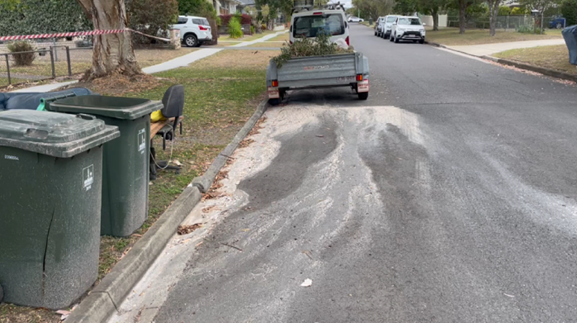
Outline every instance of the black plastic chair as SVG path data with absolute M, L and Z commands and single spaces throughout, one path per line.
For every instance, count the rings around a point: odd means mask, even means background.
M 167 119 L 174 118 L 173 124 L 168 124 L 158 131 L 156 135 L 161 136 L 163 140 L 163 150 L 166 150 L 166 141 L 168 140 L 172 141 L 175 137 L 177 127 L 180 127 L 180 134 L 182 134 L 182 123 L 181 116 L 183 115 L 184 99 L 184 89 L 182 85 L 173 85 L 166 91 L 162 100 L 164 107 L 161 111 L 162 115 Z M 152 140 L 151 141 L 151 179 L 156 179 L 156 169 L 166 169 L 175 170 L 179 175 L 181 167 L 177 166 L 168 165 L 168 161 L 156 161 L 156 155 Z

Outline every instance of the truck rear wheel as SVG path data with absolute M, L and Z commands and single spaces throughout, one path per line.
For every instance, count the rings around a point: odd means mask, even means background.
M 367 100 L 369 95 L 369 93 L 368 92 L 364 92 L 362 93 L 358 93 L 358 96 L 359 100 Z
M 276 106 L 280 104 L 281 100 L 279 99 L 269 99 L 269 102 L 268 100 L 269 105 L 274 106 Z

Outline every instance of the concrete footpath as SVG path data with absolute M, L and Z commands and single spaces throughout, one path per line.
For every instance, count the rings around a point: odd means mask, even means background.
M 215 54 L 227 48 L 225 47 L 221 48 L 203 48 L 186 55 L 181 56 L 166 62 L 161 63 L 156 65 L 147 67 L 142 69 L 144 73 L 151 74 L 157 73 L 174 69 L 190 65 L 192 63 Z M 15 93 L 18 92 L 20 93 L 27 92 L 37 92 L 42 93 L 52 91 L 71 84 L 77 83 L 79 81 L 66 81 L 68 82 L 53 83 L 11 91 Z M 272 39 L 287 32 L 285 29 L 276 33 L 265 36 L 252 41 L 246 41 L 229 47 L 245 47 Z M 260 48 L 255 48 L 253 49 L 257 50 Z
M 444 45 L 444 47 L 461 52 L 472 55 L 477 56 L 485 56 L 490 55 L 509 50 L 516 49 L 538 47 L 543 46 L 564 45 L 565 41 L 562 39 L 550 39 L 546 40 L 523 41 L 502 43 L 486 44 L 479 45 L 457 46 L 448 46 Z

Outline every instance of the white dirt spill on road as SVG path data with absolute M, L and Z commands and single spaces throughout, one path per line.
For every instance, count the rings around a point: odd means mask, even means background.
M 349 258 L 360 257 L 372 244 L 372 229 L 377 227 L 386 232 L 390 229 L 379 214 L 383 208 L 381 197 L 372 177 L 371 169 L 365 165 L 358 152 L 359 146 L 378 145 L 380 136 L 386 135 L 392 125 L 414 143 L 423 145 L 424 141 L 417 116 L 396 107 L 385 106 L 358 108 L 339 108 L 324 106 L 289 106 L 270 109 L 259 133 L 251 136 L 252 144 L 235 152 L 233 162 L 223 170 L 229 173 L 222 181 L 215 198 L 202 201 L 182 224 L 204 223 L 203 227 L 187 235 L 174 237 L 154 264 L 120 308 L 120 314 L 114 316 L 109 322 L 133 322 L 140 312 L 140 322 L 150 322 L 168 296 L 170 289 L 177 283 L 194 251 L 225 217 L 249 206 L 249 195 L 238 188 L 240 182 L 265 170 L 280 152 L 282 140 L 298 134 L 302 127 L 332 124 L 337 138 L 337 147 L 323 159 L 313 165 L 309 165 L 300 187 L 307 187 L 306 191 L 299 189 L 263 208 L 242 233 L 242 238 L 234 245 L 244 251 L 211 258 L 211 262 L 195 265 L 190 274 L 201 282 L 215 275 L 228 275 L 230 258 L 245 263 L 257 262 L 251 272 L 239 273 L 227 288 L 241 288 L 247 284 L 257 292 L 274 293 L 265 304 L 237 309 L 239 321 L 250 319 L 264 322 L 274 317 L 281 322 L 290 302 L 297 297 L 302 280 L 299 276 L 294 285 L 289 284 L 271 286 L 275 280 L 269 277 L 295 277 L 296 268 L 305 268 L 315 286 L 323 282 L 324 263 L 320 253 L 335 240 L 344 241 L 344 250 Z M 295 232 L 295 240 L 281 241 L 282 232 L 289 232 L 296 223 L 301 224 Z M 426 164 L 417 164 L 423 180 L 428 180 Z M 276 246 L 275 253 L 262 257 L 268 246 Z M 280 266 L 289 254 L 292 258 L 290 266 Z M 313 135 L 310 140 L 327 140 L 321 135 Z M 273 216 L 291 210 L 290 216 Z M 338 202 L 341 212 L 334 212 Z M 295 251 L 303 249 L 303 253 L 293 255 Z M 255 280 L 268 283 L 254 284 Z
M 493 192 L 499 192 L 500 196 L 507 196 L 511 204 L 518 208 L 523 209 L 522 214 L 529 215 L 531 220 L 538 224 L 545 225 L 561 232 L 566 232 L 572 235 L 577 235 L 577 205 L 572 198 L 570 198 L 545 192 L 524 182 L 521 178 L 509 171 L 506 165 L 487 155 L 485 157 L 505 181 L 500 185 L 492 185 Z M 495 180 L 487 183 L 487 185 L 491 185 Z

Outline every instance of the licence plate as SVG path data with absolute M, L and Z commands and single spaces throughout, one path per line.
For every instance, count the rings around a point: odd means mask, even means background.
M 367 80 L 363 80 L 365 81 L 358 82 L 357 85 L 357 92 L 361 93 L 368 92 L 369 92 L 369 81 Z
M 268 98 L 271 99 L 276 99 L 280 98 L 280 96 L 278 88 L 270 87 L 268 87 Z

